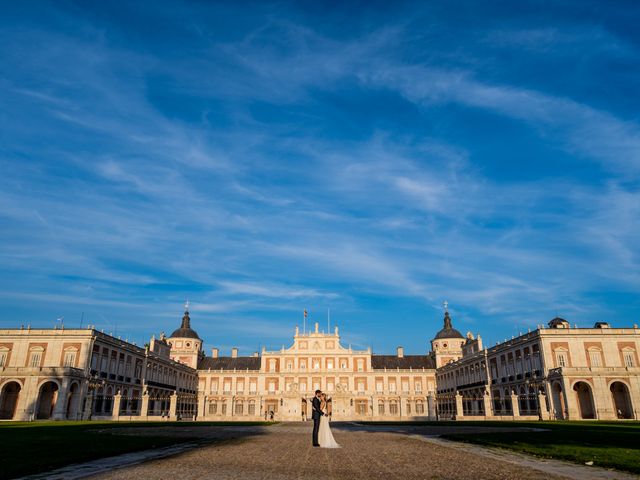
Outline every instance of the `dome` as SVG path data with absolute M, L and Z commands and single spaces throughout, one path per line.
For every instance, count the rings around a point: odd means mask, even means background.
M 464 339 L 464 336 L 457 330 L 452 327 L 451 319 L 447 310 L 444 319 L 444 327 L 438 332 L 434 338 L 434 340 L 439 339 L 446 339 L 455 338 Z
M 171 334 L 170 338 L 186 338 L 201 339 L 198 335 L 190 326 L 190 320 L 189 311 L 185 309 L 184 317 L 183 315 L 181 327 L 177 329 Z
M 551 328 L 569 328 L 569 325 L 570 326 L 568 321 L 560 317 L 555 317 L 547 325 Z

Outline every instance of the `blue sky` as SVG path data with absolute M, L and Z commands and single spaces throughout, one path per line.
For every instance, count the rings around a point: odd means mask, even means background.
M 561 315 L 581 327 L 603 319 L 621 327 L 640 322 L 640 89 L 640 6 L 635 2 L 401 2 L 308 3 L 104 2 L 94 9 L 82 2 L 5 3 L 0 29 L 0 327 L 51 327 L 61 315 L 68 327 L 89 323 L 140 343 L 163 330 L 169 332 L 178 326 L 184 301 L 190 299 L 193 325 L 209 348 L 239 346 L 242 353 L 288 345 L 304 310 L 325 329 L 328 308 L 333 324 L 340 325 L 345 344 L 387 352 L 402 344 L 408 353 L 423 353 L 442 322 L 442 301 L 448 300 L 456 328 L 481 334 L 491 344 Z

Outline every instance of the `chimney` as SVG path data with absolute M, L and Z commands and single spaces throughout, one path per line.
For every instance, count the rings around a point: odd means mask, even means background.
M 231 351 L 231 357 L 233 358 L 237 358 L 238 354 L 238 349 L 237 347 L 233 347 Z
M 259 357 L 259 353 L 258 352 L 254 352 L 253 355 L 254 359 L 255 358 Z
M 212 348 L 212 358 L 218 358 L 219 353 L 219 349 L 217 348 Z
M 397 357 L 399 358 L 403 358 L 404 356 L 404 350 L 402 346 L 398 346 L 397 349 Z

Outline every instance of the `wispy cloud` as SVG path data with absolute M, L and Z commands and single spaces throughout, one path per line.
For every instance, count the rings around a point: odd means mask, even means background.
M 192 299 L 195 326 L 206 340 L 219 345 L 287 342 L 302 308 L 337 308 L 343 333 L 355 344 L 375 343 L 379 352 L 399 342 L 419 349 L 440 324 L 439 303 L 447 297 L 462 329 L 485 326 L 491 333 L 538 324 L 556 309 L 590 321 L 608 313 L 607 299 L 615 298 L 627 319 L 638 315 L 638 306 L 631 297 L 638 288 L 640 126 L 632 113 L 635 98 L 626 94 L 637 75 L 636 67 L 615 76 L 610 63 L 628 65 L 638 51 L 612 27 L 507 24 L 496 30 L 474 21 L 474 31 L 449 31 L 460 43 L 445 42 L 437 14 L 418 29 L 411 18 L 356 19 L 352 32 L 338 32 L 324 22 L 309 21 L 302 10 L 270 12 L 273 6 L 239 19 L 236 28 L 210 29 L 207 19 L 223 14 L 211 6 L 162 5 L 153 12 L 168 25 L 165 39 L 114 18 L 60 9 L 53 19 L 7 25 L 0 37 L 1 99 L 7 113 L 0 115 L 0 206 L 3 324 L 35 323 L 49 311 L 91 312 L 97 323 L 127 325 L 139 337 L 177 325 L 183 300 Z M 529 60 L 585 54 L 586 61 L 602 78 L 581 77 L 576 96 L 543 81 L 519 82 L 524 74 L 502 57 L 511 48 Z M 389 325 L 425 333 L 408 344 Z M 597 92 L 608 79 L 620 89 L 605 96 Z

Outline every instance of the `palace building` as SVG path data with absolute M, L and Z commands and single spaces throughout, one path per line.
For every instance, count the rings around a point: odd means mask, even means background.
M 187 304 L 180 326 L 168 338 L 162 334 L 142 347 L 93 329 L 0 329 L 0 419 L 141 419 L 254 420 L 258 419 L 305 420 L 311 415 L 310 401 L 316 388 L 328 393 L 333 420 L 510 419 L 627 419 L 640 419 L 640 372 L 638 360 L 640 332 L 635 324 L 633 328 L 611 328 L 602 322 L 590 329 L 572 328 L 562 319 L 553 319 L 547 328 L 542 328 L 489 348 L 483 348 L 481 336 L 463 335 L 453 327 L 449 311 L 445 311 L 442 329 L 438 331 L 423 354 L 407 355 L 401 346 L 390 356 L 342 346 L 337 326 L 333 332 L 320 332 L 317 323 L 311 332 L 295 330 L 291 347 L 240 356 L 235 348 L 225 357 L 215 347 L 208 357 L 202 349 L 203 342 L 192 326 Z

